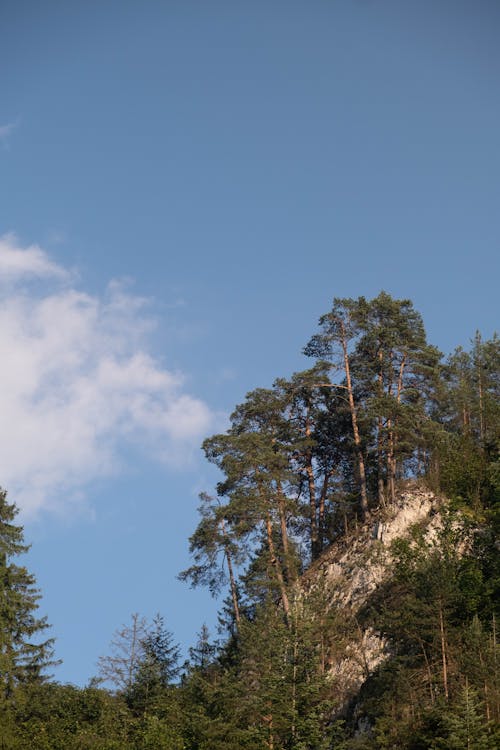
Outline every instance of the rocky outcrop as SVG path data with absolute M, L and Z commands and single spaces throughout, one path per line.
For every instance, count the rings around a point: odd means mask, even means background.
M 440 509 L 444 501 L 429 490 L 413 487 L 400 492 L 395 504 L 372 515 L 368 521 L 349 535 L 330 547 L 308 571 L 303 580 L 303 585 L 305 592 L 321 589 L 332 607 L 338 609 L 345 621 L 351 621 L 349 640 L 339 652 L 343 656 L 335 658 L 335 649 L 329 663 L 329 673 L 338 686 L 339 708 L 346 705 L 358 692 L 361 686 L 373 671 L 387 655 L 387 644 L 375 633 L 369 629 L 363 629 L 358 623 L 357 614 L 373 592 L 391 573 L 391 544 L 395 539 L 407 536 L 416 525 L 422 525 L 430 539 L 435 535 L 441 524 Z

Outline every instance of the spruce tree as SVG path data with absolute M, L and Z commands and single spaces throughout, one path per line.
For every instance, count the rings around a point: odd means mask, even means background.
M 158 613 L 154 618 L 144 637 L 141 642 L 142 652 L 134 682 L 127 694 L 127 700 L 131 709 L 140 716 L 157 711 L 164 704 L 163 709 L 167 706 L 172 693 L 170 689 L 179 672 L 179 664 L 180 650 L 178 645 L 174 642 L 172 633 L 165 626 L 163 615 Z
M 42 681 L 44 671 L 47 667 L 56 663 L 53 659 L 53 638 L 44 640 L 41 636 L 49 626 L 45 617 L 37 618 L 38 602 L 41 597 L 35 578 L 25 567 L 17 565 L 12 559 L 28 551 L 29 546 L 24 543 L 23 527 L 13 524 L 18 511 L 17 507 L 7 502 L 7 493 L 0 489 L 0 692 L 1 698 L 9 698 L 17 684 Z

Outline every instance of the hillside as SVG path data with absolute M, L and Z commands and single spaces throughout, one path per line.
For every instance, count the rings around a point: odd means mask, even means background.
M 189 541 L 193 564 L 178 577 L 219 597 L 219 629 L 215 636 L 203 625 L 184 665 L 179 663 L 179 650 L 160 613 L 151 621 L 137 614 L 114 633 L 109 654 L 99 659 L 99 674 L 84 691 L 43 680 L 52 660 L 52 639 L 36 646 L 32 638 L 48 625 L 33 615 L 39 598 L 33 577 L 10 560 L 25 550 L 21 528 L 11 524 L 17 510 L 4 501 L 3 593 L 9 605 L 1 615 L 3 644 L 0 662 L 0 722 L 3 746 L 9 750 L 91 748 L 106 750 L 383 750 L 495 750 L 500 744 L 500 657 L 497 640 L 500 593 L 499 516 L 500 476 L 500 339 L 475 337 L 470 351 L 459 348 L 446 359 L 427 341 L 423 321 L 409 300 L 396 300 L 383 291 L 373 300 L 336 298 L 303 351 L 315 360 L 311 368 L 274 381 L 271 388 L 256 388 L 233 410 L 227 431 L 205 439 L 202 449 L 220 478 L 212 492 L 200 494 L 200 520 Z

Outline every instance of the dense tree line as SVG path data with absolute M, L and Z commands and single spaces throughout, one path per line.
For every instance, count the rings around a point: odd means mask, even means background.
M 312 360 L 310 368 L 251 392 L 233 412 L 227 432 L 207 438 L 203 446 L 206 457 L 221 473 L 216 489 L 201 496 L 199 524 L 189 541 L 194 564 L 180 575 L 194 586 L 203 585 L 223 600 L 218 638 L 213 642 L 204 626 L 186 664 L 179 664 L 179 651 L 160 614 L 150 624 L 137 614 L 114 635 L 109 655 L 100 658 L 99 675 L 86 690 L 60 685 L 44 677 L 53 660 L 51 640 L 43 639 L 46 621 L 35 617 L 38 597 L 33 576 L 12 561 L 25 550 L 21 528 L 14 526 L 15 510 L 3 494 L 0 505 L 1 640 L 0 657 L 0 748 L 152 748 L 297 750 L 331 748 L 483 749 L 498 747 L 500 710 L 497 633 L 500 573 L 498 547 L 500 476 L 500 339 L 483 340 L 478 332 L 469 349 L 459 348 L 447 359 L 428 342 L 421 317 L 409 300 L 397 300 L 383 292 L 374 299 L 336 299 L 303 351 Z M 429 541 L 422 529 L 393 544 L 394 573 L 370 596 L 356 617 L 317 586 L 306 595 L 300 581 L 328 549 L 364 535 L 372 517 L 390 516 L 401 485 L 423 484 L 448 497 L 439 534 Z M 348 657 L 350 647 L 368 629 L 386 640 L 388 657 L 374 669 L 366 663 L 364 685 L 354 699 L 346 703 L 344 686 L 332 678 L 331 665 Z

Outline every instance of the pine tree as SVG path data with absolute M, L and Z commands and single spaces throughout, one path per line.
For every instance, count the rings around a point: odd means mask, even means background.
M 330 312 L 320 318 L 320 333 L 313 336 L 304 350 L 305 354 L 327 362 L 333 373 L 340 373 L 339 381 L 331 384 L 344 394 L 352 426 L 351 461 L 358 479 L 361 514 L 366 517 L 370 495 L 376 483 L 379 504 L 383 505 L 387 499 L 394 503 L 396 478 L 421 473 L 425 463 L 422 459 L 425 447 L 424 434 L 428 430 L 429 406 L 433 399 L 439 369 L 440 351 L 427 344 L 422 319 L 409 300 L 396 300 L 384 291 L 372 300 L 335 298 Z
M 409 299 L 394 299 L 384 291 L 369 302 L 362 297 L 357 300 L 352 313 L 357 322 L 360 334 L 352 358 L 352 369 L 359 400 L 363 403 L 367 421 L 365 431 L 368 450 L 377 457 L 377 478 L 379 503 L 383 504 L 385 499 L 395 501 L 395 483 L 398 476 L 418 474 L 419 457 L 415 463 L 415 451 L 422 447 L 422 433 L 428 416 L 429 404 L 433 397 L 437 379 L 441 354 L 436 348 L 427 344 L 424 325 L 421 317 Z
M 214 499 L 206 493 L 201 493 L 199 511 L 201 518 L 199 525 L 190 539 L 190 552 L 194 558 L 195 564 L 180 573 L 178 578 L 183 581 L 190 580 L 191 586 L 206 585 L 209 589 L 210 593 L 215 597 L 219 595 L 224 585 L 229 581 L 234 619 L 237 628 L 240 621 L 240 610 L 238 592 L 235 574 L 235 567 L 242 562 L 244 557 L 244 550 L 235 540 L 230 525 L 224 517 L 224 509 L 218 499 Z
M 226 531 L 231 528 L 231 538 L 238 547 L 240 560 L 248 556 L 248 549 L 257 549 L 263 541 L 266 552 L 269 585 L 279 594 L 287 617 L 289 613 L 288 585 L 296 578 L 298 566 L 296 546 L 290 537 L 289 518 L 298 516 L 297 493 L 289 494 L 286 489 L 295 479 L 291 463 L 291 447 L 288 437 L 288 425 L 283 413 L 282 394 L 277 390 L 257 389 L 248 395 L 244 403 L 236 407 L 231 417 L 231 427 L 226 434 L 216 435 L 205 441 L 204 446 L 206 457 L 224 473 L 224 480 L 218 484 L 217 491 L 220 498 L 226 501 L 221 507 L 218 514 L 219 520 L 224 519 Z
M 354 468 L 358 477 L 361 515 L 365 517 L 368 511 L 368 498 L 365 448 L 360 429 L 360 411 L 352 375 L 352 353 L 353 343 L 359 338 L 360 330 L 357 312 L 358 303 L 351 299 L 334 298 L 331 311 L 321 317 L 319 322 L 321 333 L 314 335 L 304 349 L 306 356 L 314 357 L 318 360 L 330 363 L 332 370 L 343 374 L 343 381 L 336 386 L 345 391 L 351 421 L 354 452 Z
M 17 565 L 12 559 L 28 551 L 29 546 L 24 543 L 23 528 L 12 523 L 19 511 L 16 506 L 7 502 L 7 493 L 0 489 L 0 689 L 2 697 L 9 697 L 16 685 L 23 683 L 38 682 L 44 680 L 44 669 L 57 663 L 53 659 L 53 638 L 44 640 L 39 637 L 49 626 L 45 617 L 37 617 L 38 602 L 41 596 L 36 586 L 36 579 L 25 567 Z
M 335 485 L 343 479 L 342 467 L 345 454 L 345 435 L 348 430 L 342 392 L 328 377 L 328 367 L 320 363 L 309 370 L 293 374 L 289 380 L 277 379 L 273 388 L 281 394 L 283 414 L 287 424 L 287 436 L 291 466 L 293 472 L 290 485 L 287 489 L 287 496 L 295 496 L 300 499 L 297 505 L 298 515 L 293 534 L 303 536 L 311 562 L 319 556 L 330 539 L 333 515 L 337 503 L 333 502 Z M 301 515 L 305 522 L 305 528 L 301 527 Z

